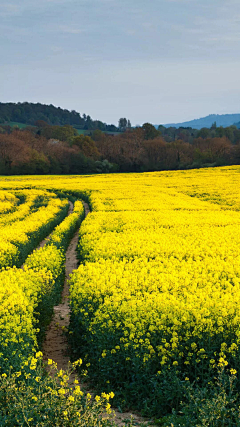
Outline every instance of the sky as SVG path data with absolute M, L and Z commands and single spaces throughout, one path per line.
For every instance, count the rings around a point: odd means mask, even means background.
M 148 0 L 62 0 L 0 0 L 0 102 L 39 102 L 53 105 L 87 114 L 93 118 L 109 123 L 117 124 L 120 117 L 127 117 L 133 125 L 149 122 L 155 124 L 179 122 L 214 114 L 240 113 L 240 0 Z

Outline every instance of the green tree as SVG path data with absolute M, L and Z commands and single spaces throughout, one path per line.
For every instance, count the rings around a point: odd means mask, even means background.
M 159 136 L 160 136 L 161 133 L 151 124 L 149 123 L 144 123 L 142 127 L 144 131 L 144 139 L 148 140 L 149 139 L 153 139 Z
M 206 128 L 203 128 L 199 130 L 197 134 L 197 138 L 201 138 L 205 139 L 211 137 L 211 133 L 210 129 Z
M 96 159 L 99 157 L 99 153 L 94 140 L 90 137 L 86 135 L 77 135 L 73 140 L 73 146 L 77 146 L 80 150 L 80 152 L 89 158 Z
M 119 121 L 118 126 L 120 131 L 125 131 L 127 127 L 128 123 L 127 119 L 125 118 L 120 118 Z
M 41 135 L 45 136 L 48 139 L 55 139 L 61 141 L 67 142 L 67 143 L 71 144 L 74 138 L 77 134 L 77 131 L 73 127 L 69 125 L 64 125 L 66 126 L 47 126 L 41 129 Z

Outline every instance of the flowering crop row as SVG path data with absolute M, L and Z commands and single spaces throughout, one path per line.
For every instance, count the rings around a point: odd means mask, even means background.
M 51 235 L 48 244 L 52 244 L 56 246 L 58 248 L 62 247 L 66 250 L 72 236 L 77 227 L 79 226 L 84 218 L 84 210 L 83 205 L 81 201 L 76 201 L 74 205 L 74 210 L 72 214 L 65 218 L 65 220 L 60 223 L 55 229 L 53 233 Z
M 29 214 L 35 212 L 39 207 L 43 206 L 47 206 L 47 205 L 52 197 L 56 197 L 53 194 L 42 190 L 31 190 L 27 189 L 25 190 L 14 191 L 14 193 L 8 193 L 16 200 L 13 208 L 10 212 L 6 212 L 4 216 L 1 212 L 0 223 L 0 227 L 5 227 L 8 225 L 12 224 L 17 221 L 21 221 L 25 219 Z
M 46 328 L 50 322 L 53 311 L 53 307 L 60 299 L 65 270 L 64 265 L 65 259 L 64 248 L 78 225 L 83 215 L 83 206 L 80 202 L 76 202 L 73 213 L 67 217 L 53 232 L 50 240 L 47 245 L 35 251 L 27 257 L 23 270 L 15 267 L 5 269 L 0 272 L 0 360 L 1 370 L 6 370 L 11 366 L 17 371 L 21 363 L 25 360 L 33 353 L 37 346 L 43 339 Z
M 47 234 L 63 219 L 67 212 L 68 208 L 68 204 L 67 200 L 59 200 L 54 193 L 50 194 L 42 191 L 32 192 L 33 194 L 27 199 L 27 203 L 22 204 L 15 213 L 10 213 L 1 218 L 0 225 L 1 240 L 0 249 L 0 268 L 15 265 L 19 267 L 28 255 Z
M 0 191 L 0 214 L 2 215 L 14 210 L 14 209 L 18 202 L 18 200 L 16 196 L 6 191 Z

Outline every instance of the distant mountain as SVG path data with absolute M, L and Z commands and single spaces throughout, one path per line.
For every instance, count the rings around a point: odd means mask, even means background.
M 210 128 L 215 121 L 218 128 L 220 126 L 227 127 L 235 124 L 238 127 L 240 127 L 240 114 L 225 114 L 221 115 L 217 114 L 212 114 L 205 117 L 185 122 L 180 123 L 176 123 L 166 124 L 163 126 L 168 127 L 177 127 L 175 128 L 184 127 L 190 127 L 194 129 L 200 129 L 204 127 L 209 128 Z

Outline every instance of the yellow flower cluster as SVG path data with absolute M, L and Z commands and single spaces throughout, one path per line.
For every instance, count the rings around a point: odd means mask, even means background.
M 72 234 L 80 224 L 84 217 L 84 209 L 83 205 L 80 201 L 76 201 L 74 205 L 74 209 L 72 214 L 65 218 L 65 220 L 58 225 L 54 230 L 54 231 L 51 235 L 49 241 L 49 243 L 54 245 L 58 247 L 63 247 L 64 244 L 64 249 L 68 248 L 67 247 Z M 68 235 L 68 238 L 65 237 Z
M 6 191 L 0 191 L 0 212 L 1 216 L 15 209 L 18 202 L 18 201 L 17 197 L 13 194 Z
M 31 354 L 36 344 L 36 336 L 34 316 L 34 308 L 37 303 L 37 296 L 41 288 L 46 288 L 50 282 L 50 277 L 47 272 L 37 275 L 33 270 L 22 271 L 24 270 L 14 268 L 1 271 L 0 274 L 0 350 L 1 370 L 4 370 L 11 366 L 15 369 L 19 368 L 22 359 L 27 359 L 28 355 Z

